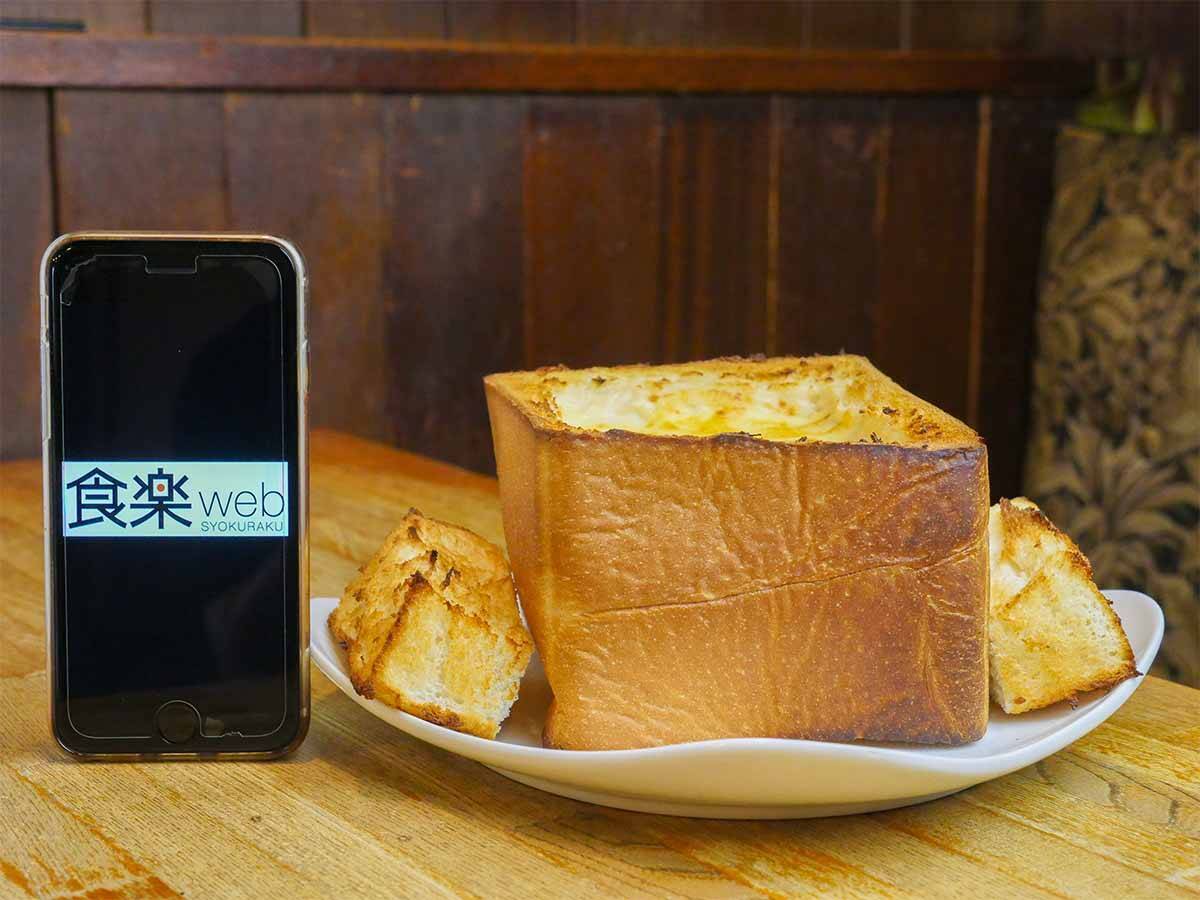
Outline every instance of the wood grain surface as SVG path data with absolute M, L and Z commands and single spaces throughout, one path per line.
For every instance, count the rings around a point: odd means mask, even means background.
M 524 159 L 524 224 L 525 364 L 530 367 L 555 364 L 598 365 L 656 360 L 662 355 L 662 314 L 659 293 L 659 240 L 662 209 L 662 120 L 658 100 L 640 97 L 531 99 Z
M 965 92 L 997 92 L 1024 96 L 1087 91 L 1094 78 L 1087 61 L 1048 56 L 932 51 L 906 55 L 832 50 L 797 51 L 753 48 L 652 48 L 551 44 L 495 44 L 460 41 L 414 42 L 237 36 L 218 40 L 207 36 L 165 35 L 149 38 L 14 31 L 0 34 L 0 84 L 23 87 L 63 87 L 321 90 L 367 90 L 609 93 L 613 92 L 722 93 L 818 92 L 899 94 Z
M 311 94 L 279 96 L 233 93 L 225 97 L 227 204 L 231 229 L 288 236 L 305 254 L 309 280 L 308 330 L 311 349 L 311 380 L 324 386 L 311 394 L 312 420 L 375 439 L 391 439 L 395 433 L 387 417 L 388 379 L 380 376 L 389 364 L 385 306 L 380 302 L 385 282 L 383 267 L 388 225 L 383 168 L 384 159 L 383 98 L 376 94 Z
M 28 426 L 40 417 L 39 336 L 38 266 L 41 252 L 54 234 L 54 215 L 49 166 L 51 128 L 49 95 L 47 91 L 0 89 L 0 121 L 4 136 L 0 141 L 0 198 L 7 213 L 0 218 L 0 271 L 5 272 L 0 284 L 0 422 L 0 458 L 32 455 L 39 452 L 40 430 Z
M 623 45 L 852 47 L 1070 51 L 1109 56 L 1173 53 L 1194 57 L 1200 6 L 1192 0 L 855 0 L 516 0 L 149 0 L 1 0 L 0 9 L 5 18 L 81 24 L 89 33 L 305 34 L 309 36 L 424 37 L 531 42 L 542 40 Z M 453 17 L 468 24 L 452 28 Z
M 714 47 L 984 51 L 1146 58 L 1170 64 L 1181 87 L 1177 126 L 1194 131 L 1198 114 L 1200 4 L 1192 0 L 871 0 L 657 0 L 554 0 L 547 2 L 501 0 L 115 0 L 0 0 L 0 12 L 6 20 L 34 20 L 97 34 L 166 34 L 177 33 L 421 39 L 526 43 L 549 40 L 562 45 Z
M 872 359 L 884 372 L 904 370 L 903 386 L 957 417 L 967 418 L 967 369 L 971 313 L 977 149 L 976 101 L 966 98 L 944 98 L 918 106 L 890 104 L 887 149 L 887 193 L 880 209 L 879 267 L 888 277 L 881 279 L 874 322 Z
M 1014 103 L 1005 98 L 986 98 L 981 101 L 980 151 L 977 155 L 976 205 L 977 219 L 973 323 L 967 391 L 967 418 L 988 441 L 990 478 L 995 486 L 1020 486 L 1025 454 L 1031 384 L 1031 365 L 1042 231 L 1049 214 L 1053 180 L 1054 143 L 1059 123 L 1069 118 L 1068 103 L 1051 100 Z M 1031 227 L 1037 232 L 1022 240 L 1015 237 Z
M 852 47 L 858 49 L 900 49 L 905 43 L 903 29 L 907 11 L 901 4 L 877 0 L 812 0 L 810 32 L 810 45 L 817 48 L 836 47 Z
M 644 3 L 637 0 L 592 0 L 577 7 L 576 40 L 581 44 L 639 46 L 693 46 L 703 32 L 704 9 L 701 4 L 677 0 L 652 3 Z
M 69 91 L 54 94 L 55 133 L 54 152 L 59 233 L 85 229 L 227 231 L 228 217 L 224 196 L 223 101 L 220 94 L 200 93 L 181 95 L 155 91 Z
M 312 422 L 391 443 L 485 472 L 493 470 L 490 435 L 478 384 L 482 374 L 530 365 L 682 360 L 729 354 L 859 351 L 875 356 L 888 373 L 981 428 L 992 450 L 997 494 L 1019 494 L 1029 331 L 1041 219 L 1049 200 L 1049 109 L 1068 110 L 1070 104 L 1027 97 L 943 97 L 965 87 L 956 55 L 924 94 L 840 96 L 839 71 L 856 80 L 877 64 L 893 73 L 860 89 L 893 91 L 927 76 L 931 59 L 877 54 L 599 47 L 577 53 L 526 44 L 440 44 L 433 53 L 468 53 L 492 75 L 526 54 L 529 93 L 469 93 L 458 66 L 417 78 L 430 91 L 391 93 L 366 74 L 371 53 L 408 65 L 413 46 L 362 41 L 176 37 L 142 41 L 135 55 L 199 40 L 197 66 L 229 83 L 228 91 L 103 88 L 5 89 L 25 104 L 5 121 L 6 130 L 30 132 L 0 152 L 0 176 L 16 205 L 1 253 L 4 428 L 0 459 L 34 451 L 39 444 L 37 359 L 27 339 L 39 251 L 54 233 L 83 228 L 262 230 L 296 240 L 311 271 Z M 672 23 L 692 48 L 726 46 L 738 34 L 765 43 L 751 25 L 804 30 L 840 13 L 822 5 L 714 3 L 581 5 L 574 21 L 604 28 L 581 42 Z M 305 5 L 307 34 L 440 35 L 453 25 L 516 34 L 537 5 L 353 4 Z M 739 65 L 742 59 L 789 61 L 779 85 L 835 93 L 677 97 L 687 82 L 625 80 L 637 67 Z M 236 47 L 238 53 L 262 53 L 305 90 L 265 92 L 260 68 L 230 73 L 221 54 Z M 1000 92 L 1022 93 L 1037 62 L 1010 55 Z M 548 97 L 558 70 L 586 80 L 600 95 Z M 230 25 L 228 3 L 200 3 L 181 12 L 169 1 L 161 9 Z M 1040 88 L 1070 96 L 1084 67 L 1073 62 Z M 276 58 L 281 49 L 319 63 L 315 82 Z M 991 144 L 981 141 L 983 101 L 1000 111 Z M 345 82 L 328 81 L 326 68 L 345 52 L 349 61 Z M 803 61 L 820 60 L 818 80 L 798 80 Z M 1039 140 L 1028 142 L 1019 123 L 1037 119 Z M 45 63 L 56 71 L 74 64 L 61 54 Z M 982 149 L 995 145 L 990 166 L 980 166 Z M 637 96 L 612 94 L 624 84 L 637 86 Z M 725 87 L 749 90 L 738 76 Z
M 296 36 L 303 32 L 303 3 L 299 0 L 272 0 L 268 2 L 247 2 L 243 0 L 148 0 L 147 32 L 164 34 L 226 34 Z
M 426 0 L 391 0 L 384 2 L 377 0 L 337 0 L 337 2 L 320 2 L 307 4 L 307 35 L 317 37 L 346 37 L 416 39 L 443 39 L 446 35 L 446 13 L 443 3 Z
M 384 308 L 389 359 L 403 363 L 387 366 L 388 416 L 395 438 L 409 449 L 475 469 L 488 469 L 493 453 L 481 380 L 485 374 L 523 367 L 522 240 L 522 190 L 524 97 L 390 95 L 386 101 L 386 173 L 392 214 L 386 228 Z
M 0 464 L 0 580 L 6 587 L 0 625 L 0 895 L 123 897 L 225 896 L 573 896 L 773 897 L 797 895 L 1179 897 L 1200 893 L 1200 692 L 1149 677 L 1115 717 L 1079 742 L 1034 766 L 939 801 L 901 810 L 835 819 L 761 823 L 689 820 L 614 811 L 541 793 L 395 731 L 356 706 L 313 669 L 313 728 L 295 756 L 272 763 L 80 764 L 67 759 L 52 745 L 46 720 L 41 573 L 40 465 L 30 461 Z M 334 595 L 410 505 L 502 540 L 496 485 L 491 479 L 336 433 L 317 432 L 312 441 L 312 590 Z
M 909 28 L 910 46 L 919 49 L 973 47 L 1003 50 L 1010 50 L 1022 48 L 1033 30 L 1037 11 L 1035 4 L 1029 0 L 975 0 L 965 3 L 954 0 L 922 0 L 913 4 Z
M 664 322 L 664 360 L 680 361 L 719 356 L 766 352 L 766 282 L 769 257 L 770 125 L 770 100 L 761 98 L 678 98 L 664 104 L 663 215 L 660 233 L 660 276 Z
M 778 255 L 773 353 L 790 354 L 851 352 L 869 355 L 873 348 L 873 331 L 881 284 L 887 274 L 880 270 L 880 239 L 888 192 L 889 106 L 874 98 L 813 98 L 789 97 L 776 100 L 775 139 L 778 148 L 775 179 Z
M 550 0 L 493 0 L 483 3 L 472 0 L 447 0 L 445 17 L 447 37 L 453 40 L 488 42 L 531 43 L 572 43 L 574 38 L 575 9 L 573 4 Z

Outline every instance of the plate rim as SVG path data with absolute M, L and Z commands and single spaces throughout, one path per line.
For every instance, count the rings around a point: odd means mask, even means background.
M 850 815 L 895 809 L 936 800 L 953 795 L 972 786 L 967 784 L 933 792 L 871 800 L 803 803 L 788 801 L 777 803 L 721 803 L 701 802 L 646 795 L 632 795 L 594 790 L 480 763 L 494 772 L 528 787 L 583 802 L 634 812 L 690 818 L 713 818 L 746 820 L 816 818 Z

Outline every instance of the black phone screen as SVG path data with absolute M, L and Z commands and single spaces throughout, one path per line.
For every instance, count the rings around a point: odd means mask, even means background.
M 300 538 L 298 379 L 298 303 L 295 268 L 289 255 L 271 242 L 158 240 L 69 243 L 50 264 L 47 342 L 51 365 L 51 513 L 55 554 L 54 581 L 55 726 L 77 747 L 97 752 L 145 752 L 147 747 L 191 752 L 268 749 L 294 738 L 299 716 Z M 182 705 L 196 726 L 164 737 L 159 710 Z

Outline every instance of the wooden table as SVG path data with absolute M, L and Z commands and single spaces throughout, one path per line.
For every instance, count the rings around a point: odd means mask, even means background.
M 1020 772 L 923 806 L 840 819 L 753 823 L 677 819 L 615 811 L 540 793 L 393 730 L 361 709 L 313 670 L 313 722 L 306 744 L 290 759 L 273 763 L 81 764 L 63 757 L 48 735 L 44 671 L 40 467 L 33 461 L 0 465 L 0 750 L 0 895 L 241 896 L 475 895 L 493 897 L 620 895 L 711 897 L 805 894 L 1169 896 L 1200 893 L 1200 692 L 1149 677 L 1112 720 L 1065 751 Z M 336 433 L 316 433 L 312 443 L 312 580 L 314 592 L 334 595 L 409 505 L 503 541 L 495 482 L 487 478 Z

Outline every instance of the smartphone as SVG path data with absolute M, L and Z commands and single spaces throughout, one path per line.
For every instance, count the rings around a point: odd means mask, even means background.
M 278 756 L 300 745 L 309 717 L 306 403 L 307 399 L 306 281 L 302 257 L 293 245 L 276 237 L 249 235 L 75 233 L 53 241 L 43 257 L 41 275 L 43 446 L 48 666 L 52 733 L 71 755 L 106 758 Z

